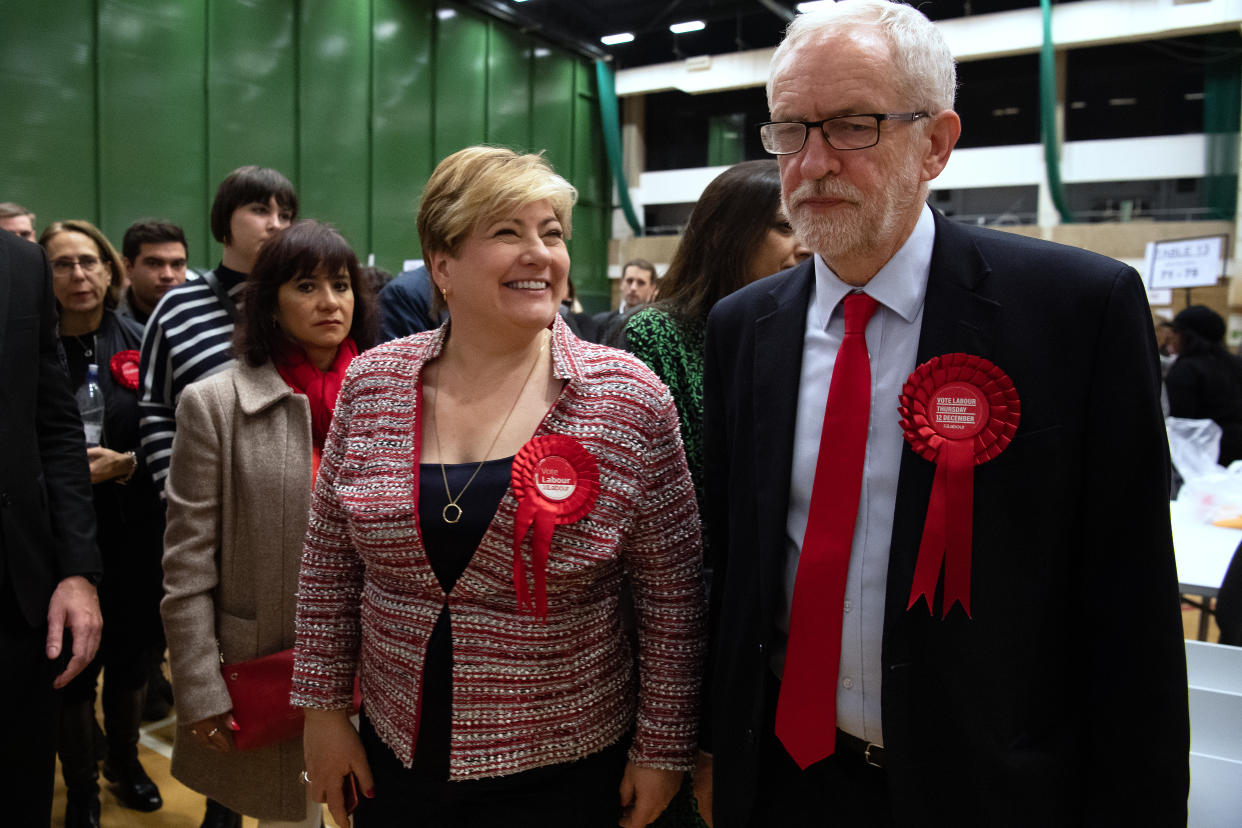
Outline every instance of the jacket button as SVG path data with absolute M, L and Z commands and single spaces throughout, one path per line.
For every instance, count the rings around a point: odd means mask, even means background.
M 9 498 L 6 492 L 0 492 L 0 507 L 6 507 L 6 508 L 10 505 Z

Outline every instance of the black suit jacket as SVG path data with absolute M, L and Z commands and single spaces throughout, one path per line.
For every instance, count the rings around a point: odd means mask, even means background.
M 1185 824 L 1189 744 L 1184 650 L 1168 511 L 1168 460 L 1159 399 L 1159 372 L 1146 296 L 1132 268 L 1085 251 L 949 222 L 939 215 L 917 360 L 959 350 L 989 358 L 1010 375 L 1021 397 L 1022 424 L 1003 454 L 975 470 L 971 620 L 958 608 L 942 621 L 921 603 L 906 611 L 935 466 L 903 448 L 890 554 L 882 656 L 882 710 L 892 798 L 898 826 L 961 825 Z M 760 737 L 774 725 L 764 715 L 775 607 L 781 590 L 793 435 L 806 311 L 814 276 L 812 261 L 751 285 L 720 302 L 709 318 L 705 373 L 705 471 L 708 529 L 721 556 L 714 578 L 703 744 L 715 754 L 715 816 L 721 828 L 745 825 L 753 802 Z M 871 416 L 898 416 L 896 400 Z
M 0 463 L 0 586 L 13 588 L 22 615 L 33 628 L 45 623 L 50 597 L 58 581 L 70 575 L 84 575 L 96 580 L 102 571 L 96 544 L 92 495 L 81 420 L 58 349 L 55 303 L 51 287 L 51 274 L 42 247 L 0 231 L 0 444 L 5 458 Z

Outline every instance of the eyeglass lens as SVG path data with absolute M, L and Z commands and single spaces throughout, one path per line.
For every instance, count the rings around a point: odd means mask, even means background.
M 878 119 L 870 115 L 836 117 L 825 121 L 820 125 L 824 135 L 830 146 L 842 150 L 866 148 L 877 144 L 879 131 Z M 801 150 L 806 141 L 808 125 L 798 122 L 779 122 L 766 125 L 761 129 L 761 138 L 766 150 L 778 154 L 792 154 Z
M 90 273 L 95 271 L 101 263 L 100 259 L 94 256 L 87 255 L 76 258 L 62 258 L 54 260 L 51 264 L 53 270 L 65 272 L 71 272 L 75 266 L 80 266 L 84 272 Z

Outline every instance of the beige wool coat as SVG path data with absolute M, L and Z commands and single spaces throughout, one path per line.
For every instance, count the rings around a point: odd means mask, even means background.
M 257 368 L 240 363 L 187 387 L 178 402 L 170 472 L 166 486 L 168 517 L 164 552 L 165 594 L 161 607 L 167 638 L 178 721 L 171 772 L 179 781 L 245 815 L 290 822 L 305 818 L 306 796 L 299 777 L 304 764 L 301 739 L 259 750 L 221 754 L 204 747 L 188 730 L 189 724 L 231 710 L 232 704 L 220 670 L 221 664 L 251 659 L 293 647 L 296 587 L 307 522 L 312 481 L 311 417 L 307 397 L 292 392 L 270 362 Z

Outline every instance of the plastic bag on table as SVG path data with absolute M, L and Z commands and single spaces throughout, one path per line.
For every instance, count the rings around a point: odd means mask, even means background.
M 1168 417 L 1165 421 L 1173 464 L 1184 481 L 1177 498 L 1179 503 L 1190 503 L 1195 518 L 1204 522 L 1242 527 L 1242 461 L 1233 462 L 1228 470 L 1217 463 L 1221 433 L 1221 427 L 1209 419 L 1191 419 Z

